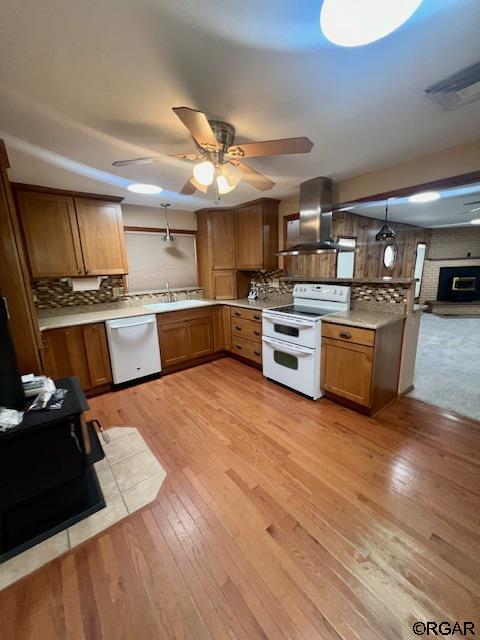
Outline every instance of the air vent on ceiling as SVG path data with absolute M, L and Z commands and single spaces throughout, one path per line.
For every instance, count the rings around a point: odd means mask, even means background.
M 443 109 L 448 110 L 454 109 L 476 100 L 480 99 L 480 60 L 443 80 L 429 87 L 425 91 L 426 95 L 440 105 Z

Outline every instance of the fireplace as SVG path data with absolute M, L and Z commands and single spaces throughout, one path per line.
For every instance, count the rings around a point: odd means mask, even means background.
M 437 301 L 463 302 L 471 302 L 480 300 L 480 267 L 440 267 Z

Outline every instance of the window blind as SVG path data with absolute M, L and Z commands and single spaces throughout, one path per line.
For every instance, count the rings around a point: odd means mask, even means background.
M 195 235 L 176 233 L 174 242 L 163 242 L 163 233 L 127 231 L 125 237 L 129 271 L 127 279 L 129 293 L 141 293 L 158 291 L 166 288 L 166 281 L 171 288 L 198 287 L 198 282 Z

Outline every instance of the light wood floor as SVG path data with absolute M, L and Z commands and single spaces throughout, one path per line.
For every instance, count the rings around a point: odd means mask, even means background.
M 164 638 L 229 639 L 269 638 L 385 640 L 391 638 L 414 638 L 410 625 L 417 620 L 476 620 L 480 632 L 480 432 L 478 423 L 462 419 L 410 399 L 399 400 L 376 419 L 366 418 L 327 401 L 314 403 L 264 380 L 259 372 L 233 360 L 225 359 L 90 400 L 91 413 L 106 425 L 136 425 L 169 473 L 157 501 L 0 594 L 0 637 L 10 640 L 121 639 L 155 640 Z

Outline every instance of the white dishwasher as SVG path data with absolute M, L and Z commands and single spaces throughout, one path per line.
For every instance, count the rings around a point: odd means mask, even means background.
M 153 374 L 161 371 L 160 351 L 156 319 L 156 315 L 145 315 L 114 320 L 106 321 L 106 327 L 113 378 L 113 382 L 117 384 Z

